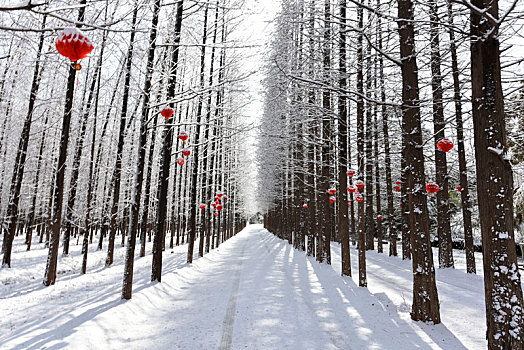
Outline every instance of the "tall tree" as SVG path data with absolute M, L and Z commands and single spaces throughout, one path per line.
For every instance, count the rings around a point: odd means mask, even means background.
M 455 115 L 457 139 L 457 144 L 459 164 L 461 195 L 462 212 L 464 227 L 465 248 L 466 254 L 467 273 L 476 273 L 476 266 L 474 253 L 473 232 L 471 214 L 471 202 L 469 192 L 468 172 L 467 168 L 464 135 L 460 81 L 455 34 L 453 28 L 453 13 L 452 2 L 447 0 L 449 30 L 451 59 L 451 64 L 453 80 Z
M 364 27 L 364 18 L 363 9 L 360 5 L 357 10 L 358 24 L 359 28 L 357 42 L 357 77 L 356 86 L 358 94 L 357 99 L 357 141 L 358 163 L 358 176 L 361 180 L 364 172 L 365 160 L 364 149 L 364 73 L 363 33 Z M 359 268 L 359 287 L 367 287 L 366 266 L 366 240 L 364 224 L 364 202 L 360 201 L 358 204 L 358 246 Z
M 347 176 L 348 152 L 348 135 L 349 115 L 347 106 L 348 102 L 346 97 L 343 93 L 339 95 L 338 106 L 338 131 L 339 153 L 340 160 L 338 169 L 340 180 L 339 191 L 341 192 L 338 217 L 339 217 L 339 228 L 341 235 L 341 253 L 342 259 L 341 274 L 344 276 L 351 276 L 349 233 L 348 202 L 349 196 L 346 190 L 348 186 Z M 342 91 L 347 89 L 346 45 L 345 25 L 347 21 L 347 0 L 341 0 L 339 5 L 341 26 L 339 42 L 339 86 Z
M 110 228 L 108 244 L 108 250 L 105 264 L 107 268 L 113 264 L 114 249 L 114 245 L 117 227 L 117 220 L 120 197 L 122 166 L 124 142 L 126 131 L 126 122 L 128 119 L 128 104 L 130 89 L 131 75 L 131 71 L 136 32 L 136 26 L 139 6 L 138 1 L 135 1 L 132 19 L 131 28 L 130 39 L 125 62 L 124 90 L 122 97 L 122 105 L 120 115 L 120 122 L 117 149 L 115 157 L 115 164 L 112 177 L 112 184 L 113 196 L 111 208 L 110 224 Z
M 150 111 L 150 107 L 153 71 L 154 65 L 159 15 L 161 4 L 161 0 L 155 0 L 154 4 L 149 41 L 149 47 L 146 68 L 146 75 L 142 95 L 143 101 L 140 122 L 138 152 L 135 177 L 133 185 L 133 192 L 131 201 L 128 239 L 126 251 L 124 273 L 122 292 L 122 299 L 131 299 L 132 295 L 134 256 L 136 241 L 137 230 L 139 225 L 138 221 L 144 175 L 145 159 L 147 136 L 146 121 Z
M 173 134 L 173 126 L 166 123 L 163 134 L 163 143 L 158 185 L 158 203 L 155 227 L 155 235 L 153 245 L 153 255 L 151 281 L 156 281 L 161 282 L 162 268 L 162 253 L 163 241 L 167 212 L 167 202 L 169 179 L 169 175 L 171 163 L 171 153 Z M 175 94 L 177 79 L 177 72 L 179 60 L 181 29 L 183 17 L 183 8 L 184 2 L 181 0 L 176 3 L 175 17 L 174 38 L 169 74 L 167 98 L 171 101 Z M 174 103 L 170 102 L 170 106 L 173 107 Z
M 524 349 L 524 332 L 522 316 L 523 299 L 514 238 L 513 195 L 513 176 L 511 164 L 507 152 L 507 144 L 500 60 L 499 25 L 498 0 L 472 0 L 470 29 L 471 33 L 471 63 L 473 118 L 477 181 L 478 204 L 481 228 L 484 269 L 485 301 L 487 324 L 488 349 Z
M 34 109 L 36 100 L 40 85 L 41 76 L 40 67 L 44 42 L 45 38 L 44 32 L 41 32 L 38 47 L 35 66 L 33 73 L 33 77 L 29 99 L 28 110 L 20 138 L 15 162 L 13 172 L 11 184 L 10 197 L 7 210 L 7 221 L 5 249 L 4 255 L 2 261 L 2 266 L 11 267 L 11 257 L 12 247 L 17 225 L 18 213 L 18 208 L 21 188 L 24 172 Z M 42 27 L 44 29 L 48 15 L 44 15 L 42 21 Z M 27 229 L 32 230 L 31 226 Z
M 445 137 L 445 126 L 443 92 L 442 81 L 439 26 L 438 6 L 436 0 L 429 1 L 430 9 L 430 37 L 431 59 L 431 80 L 433 103 L 434 145 L 435 159 L 436 181 L 440 188 L 437 194 L 437 233 L 439 245 L 439 268 L 445 268 L 454 267 L 453 256 L 450 221 L 449 202 L 449 184 L 447 170 L 447 162 L 446 153 L 438 149 L 437 143 Z
M 58 252 L 61 229 L 65 172 L 70 129 L 70 124 L 72 113 L 76 73 L 74 66 L 77 62 L 70 62 L 69 68 L 64 112 L 59 149 L 58 163 L 56 169 L 55 179 L 54 181 L 53 208 L 51 224 L 51 236 L 49 246 L 49 250 L 44 278 L 43 282 L 45 286 L 54 285 L 56 278 Z M 77 26 L 84 22 L 86 0 L 79 0 L 79 10 Z
M 419 85 L 415 46 L 414 9 L 412 0 L 398 0 L 398 23 L 400 42 L 400 48 L 402 79 L 402 91 L 403 133 L 407 139 L 405 159 L 408 176 L 407 187 L 409 202 L 409 228 L 411 236 L 413 272 L 413 302 L 411 316 L 413 320 L 428 322 L 440 323 L 440 311 L 430 241 L 429 220 L 426 195 L 424 191 L 425 183 L 423 146 L 420 112 Z
M 197 201 L 198 187 L 199 159 L 199 148 L 198 143 L 200 142 L 203 126 L 201 125 L 203 109 L 203 102 L 204 96 L 201 94 L 198 98 L 196 117 L 195 145 L 193 151 L 191 181 L 192 185 L 189 204 L 189 223 L 188 246 L 187 262 L 192 264 L 194 248 L 194 243 L 196 238 L 197 224 Z M 208 32 L 208 23 L 209 1 L 205 6 L 203 28 L 202 43 L 200 57 L 200 77 L 199 86 L 203 92 L 205 85 L 205 68 L 206 48 Z

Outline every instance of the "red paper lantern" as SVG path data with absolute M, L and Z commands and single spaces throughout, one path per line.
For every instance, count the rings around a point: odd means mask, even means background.
M 183 148 L 185 149 L 182 149 L 182 154 L 187 157 L 188 156 L 191 154 L 191 150 L 187 148 Z
M 354 193 L 357 189 L 355 185 L 351 185 L 347 187 L 348 192 L 350 193 Z
M 219 212 L 223 210 L 223 205 L 222 204 L 218 204 L 216 207 L 216 210 L 220 211 Z
M 329 198 L 330 204 L 332 204 L 336 202 L 336 197 L 334 196 L 330 196 Z
M 402 204 L 399 204 L 399 207 L 402 208 Z
M 336 188 L 330 188 L 329 190 L 328 188 L 328 192 L 330 195 L 334 195 L 336 192 Z
M 206 207 L 206 205 L 204 204 L 200 204 L 199 208 L 202 210 L 204 210 Z
M 347 171 L 347 175 L 351 177 L 355 175 L 356 174 L 356 170 L 352 169 L 348 169 Z
M 357 180 L 355 183 L 355 184 L 358 189 L 358 190 L 362 190 L 363 189 L 365 185 L 363 181 L 361 180 Z
M 225 200 L 227 199 L 227 196 L 225 195 L 223 195 L 222 199 Z
M 219 213 L 215 211 L 214 214 L 215 217 L 218 217 Z
M 308 207 L 308 205 L 307 204 L 303 204 L 302 208 L 303 207 L 305 209 L 309 208 Z
M 397 186 L 399 185 L 395 186 L 395 191 L 400 192 L 401 190 L 401 186 Z
M 186 142 L 188 140 L 189 136 L 189 134 L 184 131 L 183 131 L 179 133 L 178 138 L 184 142 Z
M 219 198 L 221 198 L 225 195 L 221 192 L 219 190 L 216 194 L 216 196 Z
M 212 207 L 216 207 L 217 203 L 216 205 L 216 202 L 212 202 L 211 205 Z
M 167 120 L 168 120 L 172 117 L 174 113 L 174 109 L 166 107 L 167 108 L 162 109 L 161 114 Z
M 184 158 L 180 157 L 178 157 L 177 162 L 178 165 L 182 166 L 186 163 L 185 162 Z
M 59 54 L 70 59 L 71 62 L 75 62 L 88 56 L 88 55 L 94 48 L 89 39 L 77 28 L 66 28 L 61 32 L 59 34 L 55 41 L 55 46 Z
M 438 149 L 444 152 L 448 152 L 452 149 L 454 145 L 452 141 L 451 140 L 447 138 L 444 138 L 437 142 L 437 145 Z
M 358 202 L 362 202 L 364 198 L 363 195 L 357 192 L 355 195 L 355 200 Z
M 426 188 L 427 192 L 431 194 L 438 192 L 439 190 L 440 189 L 438 184 L 432 181 L 431 181 L 427 183 Z
M 397 181 L 396 179 L 396 183 L 395 181 L 396 185 L 402 185 L 403 184 L 403 180 L 402 182 L 399 178 Z
M 380 215 L 378 215 L 377 218 L 378 220 L 382 220 L 384 218 Z
M 462 189 L 460 185 L 459 184 L 456 188 L 458 192 L 462 192 Z

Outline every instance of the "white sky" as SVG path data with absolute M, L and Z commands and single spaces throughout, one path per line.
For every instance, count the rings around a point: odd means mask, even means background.
M 266 60 L 269 42 L 271 39 L 273 28 L 273 21 L 280 8 L 280 1 L 276 0 L 246 0 L 246 5 L 242 11 L 245 16 L 242 31 L 242 42 L 249 45 L 253 45 L 255 47 L 245 49 L 245 59 L 243 67 L 244 73 L 252 73 L 245 84 L 249 91 L 250 96 L 249 105 L 245 107 L 246 121 L 247 124 L 255 123 L 257 126 L 263 111 L 263 90 L 261 82 L 264 78 L 263 70 Z M 254 213 L 258 210 L 256 196 L 257 184 L 256 163 L 253 161 L 250 164 L 250 174 L 244 174 L 246 183 L 243 195 L 246 197 L 247 213 Z M 256 149 L 255 145 L 256 137 L 256 130 L 252 130 L 249 135 L 246 146 L 248 151 L 248 155 L 254 161 Z

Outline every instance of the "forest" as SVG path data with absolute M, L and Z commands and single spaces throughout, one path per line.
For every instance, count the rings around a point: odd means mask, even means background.
M 133 348 L 236 349 L 524 349 L 523 299 L 520 273 L 524 261 L 524 2 L 515 0 L 5 0 L 0 3 L 0 225 L 2 240 L 0 279 L 0 349 L 73 348 Z

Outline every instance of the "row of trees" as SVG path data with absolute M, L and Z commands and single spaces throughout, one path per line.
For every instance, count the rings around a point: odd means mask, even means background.
M 350 241 L 358 244 L 359 286 L 366 287 L 366 250 L 376 249 L 382 254 L 386 236 L 389 240 L 389 255 L 397 256 L 397 240 L 401 238 L 402 258 L 413 260 L 413 291 L 412 320 L 440 323 L 440 315 L 431 242 L 433 232 L 438 240 L 439 268 L 454 268 L 451 222 L 453 211 L 450 207 L 451 197 L 462 209 L 461 230 L 465 246 L 468 273 L 476 273 L 472 213 L 478 208 L 484 263 L 488 347 L 495 349 L 522 348 L 522 295 L 514 239 L 512 171 L 507 143 L 500 57 L 500 25 L 518 25 L 523 20 L 515 10 L 516 2 L 510 2 L 499 17 L 498 1 L 430 1 L 416 5 L 410 0 L 386 1 L 330 1 L 286 0 L 277 21 L 265 84 L 267 93 L 261 133 L 274 141 L 258 145 L 265 166 L 260 169 L 262 186 L 267 189 L 265 225 L 268 229 L 321 262 L 331 264 L 330 241 L 340 242 L 342 253 L 342 276 L 351 276 Z M 464 119 L 473 126 L 475 160 L 468 150 Z M 438 149 L 437 142 L 447 137 L 456 140 L 453 152 L 447 153 Z M 434 196 L 426 193 L 426 185 L 433 179 L 441 189 Z M 470 196 L 471 181 L 477 184 L 475 203 Z M 473 177 L 468 167 L 468 160 L 477 164 Z M 355 191 L 354 184 L 364 188 Z
M 234 38 L 238 23 L 238 1 L 212 0 L 197 4 L 180 1 L 164 5 L 160 0 L 145 1 L 89 2 L 81 0 L 45 5 L 3 9 L 4 38 L 10 38 L 9 46 L 2 48 L 2 73 L 0 85 L 0 107 L 4 116 L 0 131 L 2 178 L 0 205 L 2 215 L 3 253 L 2 266 L 10 267 L 14 240 L 17 235 L 24 236 L 28 251 L 35 240 L 49 247 L 44 285 L 55 284 L 60 242 L 64 255 L 68 255 L 72 239 L 81 240 L 83 258 L 82 273 L 86 273 L 89 244 L 98 239 L 97 249 L 103 249 L 107 237 L 106 267 L 113 265 L 115 245 L 119 234 L 122 246 L 127 242 L 122 298 L 131 299 L 135 248 L 139 241 L 141 258 L 146 255 L 147 242 L 153 241 L 152 281 L 162 281 L 162 252 L 168 247 L 188 242 L 187 262 L 192 263 L 195 249 L 202 256 L 239 231 L 245 224 L 240 174 L 244 172 L 243 126 L 242 113 L 244 96 L 240 87 L 245 78 L 240 69 L 240 54 Z M 57 28 L 72 25 L 83 30 L 96 48 L 83 62 L 79 71 L 78 62 L 67 62 L 57 54 L 54 45 Z M 160 113 L 164 109 L 172 111 L 173 116 L 164 118 Z M 187 145 L 179 135 L 184 132 L 190 136 Z M 34 66 L 31 77 L 25 66 Z M 25 120 L 21 129 L 19 123 L 25 113 Z

